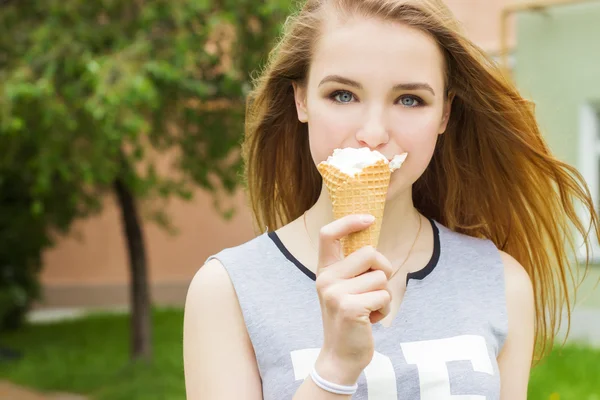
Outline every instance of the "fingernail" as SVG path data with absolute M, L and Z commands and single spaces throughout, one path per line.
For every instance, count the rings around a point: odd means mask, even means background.
M 361 218 L 362 222 L 367 223 L 371 223 L 375 221 L 375 217 L 372 215 L 363 215 Z

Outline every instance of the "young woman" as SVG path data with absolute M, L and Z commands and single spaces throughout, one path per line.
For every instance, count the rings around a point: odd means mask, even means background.
M 212 255 L 192 281 L 186 303 L 184 349 L 187 396 L 189 400 L 262 399 L 331 400 L 335 399 L 526 400 L 529 374 L 536 345 L 540 355 L 552 342 L 564 303 L 568 304 L 569 244 L 577 231 L 588 242 L 589 229 L 577 218 L 576 203 L 588 210 L 596 233 L 597 221 L 587 187 L 576 170 L 552 157 L 536 124 L 532 105 L 522 98 L 485 54 L 465 37 L 447 7 L 440 0 L 309 0 L 286 24 L 284 33 L 250 97 L 244 150 L 248 191 L 257 227 L 266 232 L 248 242 Z M 373 222 L 369 215 L 355 215 L 333 220 L 330 199 L 315 166 L 339 147 L 367 147 L 389 157 L 408 152 L 404 165 L 392 174 L 378 248 L 364 247 L 345 258 L 340 256 L 340 238 L 369 226 Z

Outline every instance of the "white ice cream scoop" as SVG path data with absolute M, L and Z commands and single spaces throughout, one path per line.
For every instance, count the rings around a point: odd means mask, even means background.
M 362 171 L 363 168 L 376 164 L 378 161 L 382 160 L 389 165 L 390 169 L 392 172 L 401 167 L 407 156 L 407 153 L 396 155 L 389 161 L 383 154 L 375 150 L 371 150 L 367 147 L 359 148 L 354 148 L 348 147 L 341 149 L 335 149 L 332 155 L 325 162 L 335 167 L 344 173 L 350 176 L 354 176 Z

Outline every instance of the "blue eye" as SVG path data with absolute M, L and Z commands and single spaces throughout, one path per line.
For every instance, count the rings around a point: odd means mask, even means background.
M 417 107 L 422 105 L 422 101 L 418 97 L 408 95 L 410 96 L 405 96 L 401 97 L 400 102 L 403 106 L 411 108 Z
M 335 101 L 339 103 L 349 103 L 353 101 L 354 97 L 352 93 L 347 91 L 337 91 L 333 93 L 332 92 L 331 98 Z

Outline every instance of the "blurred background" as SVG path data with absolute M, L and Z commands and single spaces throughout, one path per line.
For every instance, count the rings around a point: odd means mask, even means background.
M 183 305 L 190 280 L 208 256 L 256 236 L 243 190 L 239 145 L 243 132 L 244 99 L 293 2 L 279 0 L 94 0 L 0 0 L 0 399 L 185 399 L 181 345 Z M 586 179 L 597 205 L 600 200 L 600 3 L 596 0 L 446 0 L 470 38 L 502 65 L 526 98 L 535 102 L 540 125 L 553 152 L 560 159 L 577 167 Z M 579 290 L 568 342 L 533 370 L 529 399 L 600 400 L 600 290 L 595 287 L 600 277 L 600 250 L 596 239 L 593 263 Z

